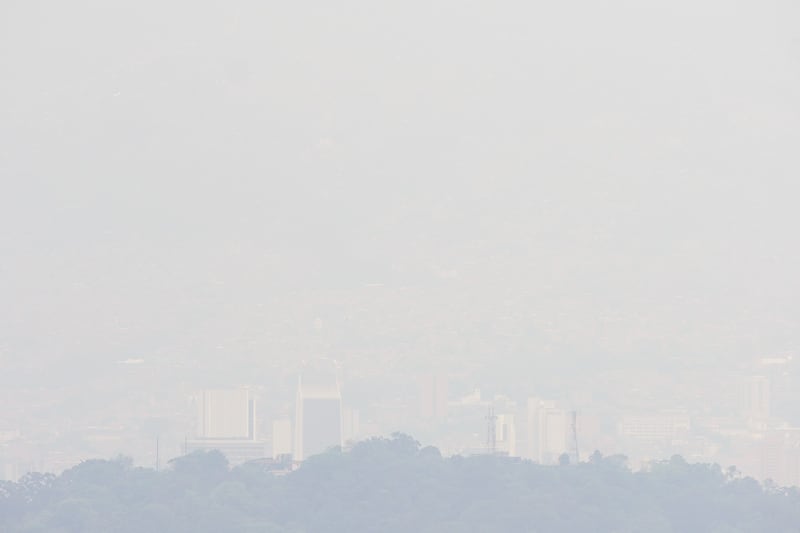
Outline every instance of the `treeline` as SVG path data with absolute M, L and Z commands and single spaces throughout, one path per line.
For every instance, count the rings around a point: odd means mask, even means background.
M 588 462 L 575 465 L 543 466 L 528 462 L 489 456 L 443 458 L 436 448 L 421 446 L 408 436 L 396 435 L 389 439 L 373 439 L 358 444 L 346 452 L 331 452 L 311 458 L 300 469 L 283 476 L 273 475 L 264 464 L 252 463 L 231 469 L 219 452 L 197 452 L 175 460 L 163 471 L 133 467 L 128 459 L 86 461 L 58 476 L 30 473 L 17 482 L 0 482 L 0 532 L 171 532 L 464 532 L 475 531 L 544 532 L 800 532 L 800 491 L 766 486 L 715 465 L 689 464 L 679 457 L 657 463 L 647 472 L 630 472 L 621 456 L 603 457 L 596 453 Z

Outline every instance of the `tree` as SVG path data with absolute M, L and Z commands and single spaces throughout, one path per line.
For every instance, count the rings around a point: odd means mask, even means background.
M 354 445 L 350 451 L 332 451 L 308 459 L 298 470 L 277 478 L 256 462 L 230 469 L 220 452 L 197 452 L 171 461 L 169 469 L 160 472 L 133 467 L 128 460 L 86 461 L 58 476 L 29 474 L 16 483 L 0 483 L 0 529 L 3 533 L 97 531 L 128 533 L 167 531 L 179 533 L 290 531 L 539 531 L 656 532 L 679 531 L 795 531 L 800 519 L 800 492 L 735 476 L 715 465 L 692 464 L 677 456 L 653 464 L 649 472 L 631 472 L 624 456 L 593 454 L 588 462 L 567 468 L 569 455 L 563 454 L 558 467 L 488 455 L 443 458 L 437 448 L 424 447 L 407 435 L 396 434 L 389 438 L 374 438 Z

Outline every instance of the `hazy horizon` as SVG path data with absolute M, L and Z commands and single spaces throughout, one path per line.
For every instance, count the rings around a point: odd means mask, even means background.
M 595 445 L 616 453 L 629 444 L 611 437 L 634 414 L 681 408 L 693 419 L 739 416 L 741 380 L 767 373 L 758 360 L 784 358 L 771 380 L 772 410 L 748 431 L 800 426 L 793 388 L 800 376 L 793 365 L 800 345 L 800 250 L 797 245 L 800 142 L 800 4 L 786 0 L 611 2 L 345 2 L 339 3 L 22 1 L 0 2 L 0 400 L 0 428 L 31 439 L 32 456 L 18 464 L 53 464 L 118 451 L 150 464 L 155 420 L 167 420 L 174 454 L 195 420 L 191 397 L 203 389 L 256 388 L 261 426 L 293 416 L 297 376 L 307 361 L 328 357 L 340 366 L 343 404 L 361 414 L 360 437 L 413 429 L 419 376 L 447 376 L 446 402 L 462 405 L 475 389 L 522 412 L 529 397 L 540 397 L 594 417 Z M 483 414 L 474 419 L 420 424 L 421 440 L 458 451 L 484 439 Z M 462 444 L 448 429 L 461 423 L 472 440 Z M 721 462 L 746 454 L 724 444 Z M 99 430 L 133 436 L 106 441 Z

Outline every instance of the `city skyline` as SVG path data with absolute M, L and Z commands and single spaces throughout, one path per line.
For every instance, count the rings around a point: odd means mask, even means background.
M 521 1 L 298 2 L 153 0 L 2 0 L 0 4 L 0 530 L 16 533 L 62 531 L 324 531 L 329 521 L 345 531 L 468 531 L 480 524 L 507 524 L 504 531 L 628 531 L 679 532 L 790 530 L 800 514 L 800 209 L 800 2 L 792 0 Z

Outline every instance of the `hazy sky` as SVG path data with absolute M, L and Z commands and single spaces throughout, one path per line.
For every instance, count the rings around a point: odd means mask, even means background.
M 793 0 L 698 0 L 522 2 L 510 1 L 297 2 L 71 1 L 3 0 L 0 14 L 0 361 L 10 374 L 60 361 L 114 361 L 131 357 L 172 359 L 228 357 L 299 358 L 302 353 L 370 350 L 407 354 L 409 370 L 426 366 L 412 356 L 499 352 L 513 359 L 517 354 L 556 353 L 582 357 L 640 350 L 662 356 L 750 357 L 797 346 L 800 316 L 797 186 L 800 166 L 800 4 Z

